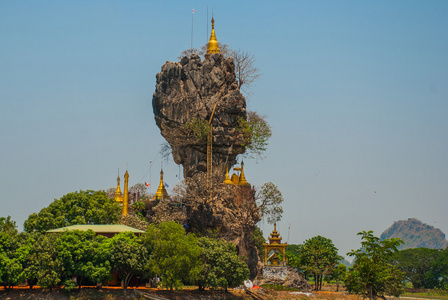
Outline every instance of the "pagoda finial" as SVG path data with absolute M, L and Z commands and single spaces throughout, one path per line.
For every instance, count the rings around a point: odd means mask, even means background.
M 243 167 L 244 169 L 244 162 L 242 162 L 241 165 L 241 171 L 239 179 L 239 185 L 250 185 L 247 181 L 245 177 Z
M 227 184 L 233 184 L 232 180 L 230 178 L 228 170 L 229 169 L 227 164 L 226 169 L 226 171 L 224 183 Z
M 126 171 L 124 175 L 125 180 L 124 185 L 123 205 L 122 215 L 124 216 L 128 215 L 128 203 L 129 199 L 128 194 L 128 186 L 129 176 L 127 168 Z
M 153 200 L 157 200 L 155 199 L 161 200 L 167 197 L 168 195 L 167 191 L 166 190 L 163 178 L 163 173 L 164 175 L 163 169 L 161 169 L 160 176 L 160 181 L 159 186 L 156 193 L 153 198 Z
M 219 45 L 215 34 L 214 23 L 215 22 L 213 16 L 212 17 L 211 21 L 212 25 L 212 29 L 210 38 L 208 43 L 207 52 L 206 54 L 208 55 L 216 53 L 220 53 Z
M 117 187 L 115 193 L 115 199 L 116 201 L 121 203 L 122 201 L 123 203 L 123 198 L 122 193 L 120 187 L 120 183 L 119 170 L 118 172 L 117 183 Z

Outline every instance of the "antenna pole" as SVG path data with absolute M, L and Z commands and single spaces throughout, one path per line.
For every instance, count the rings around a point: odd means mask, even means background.
M 288 229 L 288 237 L 287 242 L 289 243 L 290 232 L 291 224 L 290 222 Z
M 208 4 L 207 7 L 207 20 L 206 24 L 207 32 L 206 40 L 207 42 L 209 38 L 208 29 L 209 24 L 208 17 Z
M 151 180 L 151 174 L 152 174 L 151 170 L 152 164 L 152 160 L 150 160 L 149 164 L 150 162 L 150 187 L 149 185 L 150 190 L 150 194 L 152 197 L 151 190 L 152 183 Z
M 194 17 L 195 9 L 192 9 L 192 21 L 191 36 L 191 49 L 193 49 L 193 37 L 194 21 Z

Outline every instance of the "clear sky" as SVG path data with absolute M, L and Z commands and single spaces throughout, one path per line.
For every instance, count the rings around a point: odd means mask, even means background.
M 267 115 L 274 132 L 264 161 L 244 161 L 247 180 L 258 187 L 268 180 L 277 183 L 285 198 L 285 212 L 279 228 L 284 239 L 296 244 L 317 235 L 331 238 L 342 255 L 359 247 L 358 231 L 373 230 L 378 235 L 397 220 L 415 217 L 448 233 L 448 1 L 260 1 L 106 1 L 102 0 L 40 1 L 1 0 L 0 5 L 0 161 L 1 217 L 10 215 L 21 227 L 28 215 L 49 205 L 53 200 L 73 191 L 91 189 L 105 189 L 116 185 L 117 169 L 122 173 L 128 165 L 131 185 L 151 180 L 156 187 L 162 162 L 158 153 L 163 140 L 153 118 L 152 101 L 157 73 L 165 61 L 175 61 L 181 51 L 191 46 L 192 9 L 195 9 L 193 47 L 199 47 L 207 41 L 207 4 L 210 18 L 213 7 L 217 37 L 220 42 L 253 53 L 262 76 L 247 98 L 248 109 Z M 179 168 L 172 160 L 163 164 L 168 191 L 179 181 Z M 259 223 L 267 236 L 272 228 L 265 223 Z

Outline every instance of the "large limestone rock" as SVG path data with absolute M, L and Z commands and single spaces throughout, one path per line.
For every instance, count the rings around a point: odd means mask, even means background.
M 166 62 L 157 76 L 156 90 L 153 96 L 153 109 L 156 123 L 160 129 L 162 135 L 170 144 L 174 161 L 178 164 L 182 164 L 184 169 L 184 177 L 190 177 L 200 171 L 207 172 L 206 162 L 207 146 L 206 138 L 198 139 L 187 126 L 196 120 L 202 120 L 208 123 L 214 106 L 216 104 L 214 116 L 212 120 L 213 130 L 213 155 L 214 167 L 224 172 L 227 163 L 231 168 L 236 162 L 236 156 L 244 152 L 244 138 L 239 126 L 241 119 L 246 119 L 246 102 L 239 90 L 234 71 L 234 64 L 232 58 L 225 59 L 221 54 L 212 54 L 208 60 L 202 61 L 198 55 L 194 54 L 190 57 L 183 57 L 180 62 Z
M 275 267 L 263 266 L 263 279 L 258 280 L 258 279 L 254 281 L 254 284 L 261 285 L 267 284 L 282 285 L 286 287 L 290 287 L 297 288 L 304 292 L 310 292 L 312 289 L 311 285 L 299 274 L 295 268 L 287 267 Z

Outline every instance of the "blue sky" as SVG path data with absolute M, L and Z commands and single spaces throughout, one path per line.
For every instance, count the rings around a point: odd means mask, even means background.
M 415 217 L 448 233 L 448 83 L 448 1 L 232 1 L 2 1 L 0 6 L 0 159 L 1 216 L 11 215 L 21 227 L 27 217 L 67 193 L 83 189 L 105 189 L 116 184 L 117 169 L 124 171 L 128 165 L 131 184 L 151 180 L 156 184 L 162 162 L 158 153 L 163 140 L 154 121 L 151 102 L 155 86 L 155 76 L 165 61 L 176 61 L 181 51 L 190 47 L 192 10 L 196 10 L 194 17 L 194 47 L 199 47 L 207 41 L 207 6 L 214 11 L 217 38 L 220 42 L 253 53 L 262 76 L 247 98 L 248 109 L 267 115 L 274 132 L 264 161 L 244 161 L 247 180 L 258 187 L 268 180 L 277 183 L 285 198 L 285 213 L 279 227 L 284 239 L 291 243 L 300 243 L 316 234 L 331 238 L 342 254 L 359 247 L 358 231 L 373 230 L 378 235 L 396 220 Z M 179 179 L 179 167 L 172 161 L 163 164 L 166 181 L 172 188 Z M 266 235 L 272 230 L 266 223 L 259 223 Z

